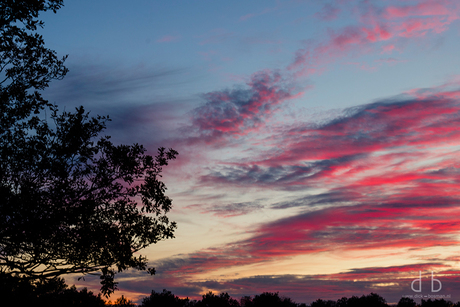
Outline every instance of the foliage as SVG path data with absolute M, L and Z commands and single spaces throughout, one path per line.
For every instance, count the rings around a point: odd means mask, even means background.
M 5 274 L 0 274 L 0 295 L 2 298 L 2 306 L 36 306 L 59 307 L 63 306 L 98 307 L 102 307 L 106 305 L 100 295 L 95 295 L 90 291 L 85 288 L 79 291 L 74 286 L 68 287 L 62 278 L 49 279 L 36 282 L 33 283 L 29 280 L 18 277 Z
M 247 301 L 245 302 L 245 306 L 250 307 L 263 307 L 261 306 L 268 307 L 295 307 L 298 305 L 289 298 L 281 297 L 280 298 L 279 293 L 264 292 L 264 293 L 255 296 L 251 301 Z
M 311 307 L 335 307 L 337 306 L 335 301 L 329 300 L 326 301 L 321 299 L 317 299 L 316 301 L 312 302 Z
M 422 298 L 421 302 L 420 307 L 452 307 L 455 305 L 451 302 L 443 299 L 437 300 L 439 299 L 431 300 L 432 299 L 424 300 Z
M 75 273 L 85 274 L 100 272 L 103 293 L 108 295 L 116 289 L 115 274 L 129 268 L 143 269 L 154 275 L 154 269 L 146 267 L 147 259 L 142 256 L 135 257 L 134 253 L 162 239 L 172 238 L 176 224 L 169 221 L 166 214 L 171 208 L 171 201 L 165 194 L 166 187 L 160 179 L 163 166 L 176 157 L 177 151 L 160 148 L 156 157 L 145 154 L 146 150 L 142 145 L 114 145 L 108 137 L 98 137 L 105 128 L 108 117 L 99 116 L 91 117 L 81 106 L 73 112 L 59 112 L 58 107 L 43 99 L 40 91 L 46 88 L 51 80 L 63 78 L 67 71 L 63 64 L 66 57 L 59 59 L 54 51 L 45 48 L 43 38 L 35 32 L 44 23 L 37 18 L 40 11 L 57 10 L 62 6 L 62 1 L 52 0 L 15 1 L 0 1 L 0 207 L 0 272 L 32 280 L 53 279 L 64 274 Z
M 235 299 L 231 298 L 229 294 L 227 293 L 221 293 L 220 295 L 216 295 L 211 292 L 210 292 L 202 296 L 204 297 L 194 306 L 199 307 L 206 307 L 210 306 L 221 307 L 240 307 L 239 303 Z
M 145 297 L 142 302 L 141 306 L 144 307 L 184 307 L 188 306 L 189 299 L 181 299 L 165 289 L 163 289 L 163 292 L 155 292 L 153 289 L 149 297 Z
M 382 307 L 386 307 L 388 306 L 384 298 L 374 293 L 367 295 L 362 295 L 361 297 L 353 296 L 349 298 L 344 297 L 337 300 L 337 302 L 330 300 L 326 301 L 319 299 L 315 301 L 311 304 L 311 307 L 365 307 L 369 306 Z
M 108 305 L 115 307 L 132 307 L 136 306 L 132 301 L 126 298 L 122 295 L 120 298 L 116 299 L 114 303 Z
M 380 307 L 384 307 L 388 306 L 386 303 L 385 299 L 378 295 L 374 293 L 372 293 L 366 296 L 364 295 L 360 297 L 354 296 L 348 299 L 347 304 L 348 307 L 365 307 L 369 306 Z
M 416 303 L 413 299 L 405 297 L 402 297 L 399 301 L 397 305 L 397 307 L 416 307 Z
M 54 12 L 62 6 L 62 0 L 37 0 L 25 1 L 8 0 L 0 2 L 0 106 L 0 130 L 2 138 L 11 136 L 20 126 L 21 121 L 26 120 L 32 114 L 37 114 L 47 106 L 51 106 L 41 95 L 40 91 L 46 88 L 52 79 L 62 79 L 68 71 L 63 65 L 66 57 L 59 59 L 55 51 L 45 48 L 42 36 L 35 32 L 39 27 L 43 27 L 43 22 L 36 18 L 40 11 L 54 10 Z

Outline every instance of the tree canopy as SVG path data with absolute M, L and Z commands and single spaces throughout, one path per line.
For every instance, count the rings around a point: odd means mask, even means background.
M 55 12 L 64 4 L 58 0 L 45 0 L 23 1 L 7 0 L 0 3 L 0 272 L 33 280 L 52 278 L 71 273 L 87 274 L 97 272 L 101 273 L 102 292 L 109 295 L 116 287 L 114 274 L 132 267 L 154 274 L 154 268 L 147 268 L 147 259 L 134 253 L 160 240 L 172 237 L 176 224 L 170 221 L 166 215 L 173 203 L 165 194 L 166 188 L 161 179 L 162 168 L 178 154 L 172 149 L 159 148 L 157 156 L 148 155 L 143 145 L 114 145 L 109 136 L 100 136 L 110 118 L 103 116 L 91 117 L 82 106 L 71 112 L 60 112 L 57 106 L 50 103 L 42 97 L 41 91 L 46 88 L 51 80 L 62 79 L 68 71 L 64 64 L 66 57 L 58 58 L 55 51 L 45 48 L 43 38 L 36 32 L 44 23 L 38 19 L 39 12 L 50 10 Z

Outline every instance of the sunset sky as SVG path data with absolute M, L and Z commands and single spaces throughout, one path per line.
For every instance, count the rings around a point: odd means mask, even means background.
M 70 71 L 64 80 L 53 82 L 44 97 L 68 110 L 81 104 L 93 114 L 109 115 L 112 119 L 106 132 L 117 143 L 142 143 L 153 156 L 159 146 L 175 148 L 180 156 L 167 167 L 163 178 L 175 206 L 169 216 L 179 224 L 175 238 L 151 246 L 142 252 L 158 270 L 154 278 L 143 272 L 131 271 L 118 275 L 119 289 L 112 298 L 123 294 L 135 300 L 154 291 L 170 290 L 178 296 L 196 298 L 207 292 L 227 292 L 235 298 L 272 291 L 306 304 L 318 298 L 336 300 L 344 296 L 378 293 L 390 302 L 396 302 L 404 295 L 414 295 L 410 283 L 422 273 L 422 295 L 450 295 L 453 301 L 460 301 L 460 128 L 460 0 L 302 1 L 163 1 L 71 0 L 56 14 L 48 13 L 41 15 L 46 24 L 42 32 L 47 46 L 61 55 L 70 54 L 66 64 Z M 67 278 L 67 282 L 97 290 L 99 280 L 90 278 L 85 281 Z M 431 271 L 442 284 L 440 292 L 431 292 Z

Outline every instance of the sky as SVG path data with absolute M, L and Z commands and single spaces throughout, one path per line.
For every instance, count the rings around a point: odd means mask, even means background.
M 174 238 L 154 244 L 142 252 L 158 272 L 153 278 L 144 272 L 130 271 L 118 275 L 119 289 L 114 298 L 123 294 L 135 300 L 166 289 L 181 297 L 200 298 L 201 294 L 227 292 L 235 298 L 271 291 L 307 304 L 319 298 L 331 300 L 376 292 L 392 303 L 407 295 L 443 295 L 454 302 L 460 300 L 459 234 L 460 226 L 459 164 L 460 124 L 460 2 L 456 0 L 304 1 L 159 1 L 82 0 L 66 2 L 57 14 L 44 13 L 45 28 L 41 31 L 47 47 L 69 57 L 65 64 L 70 70 L 63 81 L 54 81 L 43 96 L 67 110 L 83 104 L 92 114 L 109 115 L 112 119 L 106 132 L 117 143 L 142 143 L 153 156 L 158 147 L 175 148 L 180 156 L 165 169 L 163 178 L 175 208 L 168 215 L 179 224 Z M 66 282 L 98 291 L 98 279 L 77 280 L 69 277 Z M 422 293 L 414 292 L 411 286 L 422 285 Z M 421 282 L 411 283 L 421 276 Z

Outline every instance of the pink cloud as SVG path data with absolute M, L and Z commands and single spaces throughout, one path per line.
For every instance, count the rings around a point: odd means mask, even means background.
M 301 124 L 285 127 L 271 141 L 278 142 L 278 148 L 274 154 L 266 153 L 249 161 L 228 164 L 220 171 L 216 171 L 204 177 L 207 186 L 231 185 L 289 189 L 297 185 L 307 194 L 297 199 L 280 203 L 238 204 L 225 204 L 212 211 L 210 206 L 197 206 L 193 208 L 225 217 L 234 214 L 244 214 L 246 207 L 262 205 L 267 208 L 282 209 L 293 207 L 309 209 L 300 214 L 260 224 L 251 231 L 249 238 L 159 261 L 156 265 L 161 279 L 168 276 L 170 285 L 176 287 L 183 286 L 196 275 L 224 268 L 266 263 L 283 258 L 306 254 L 337 253 L 344 251 L 395 250 L 424 249 L 441 246 L 459 245 L 460 211 L 458 152 L 448 146 L 460 144 L 460 133 L 457 128 L 460 120 L 459 92 L 452 88 L 456 83 L 434 89 L 414 90 L 415 96 L 374 103 L 350 109 L 341 116 L 319 125 Z M 197 109 L 195 127 L 204 133 L 216 131 L 223 134 L 238 135 L 272 112 L 279 105 L 279 101 L 290 97 L 282 89 L 280 76 L 265 72 L 254 76 L 248 83 L 248 89 L 242 92 L 223 91 L 207 94 L 207 104 Z M 414 271 L 434 270 L 442 274 L 448 288 L 459 281 L 459 272 L 449 267 L 442 258 L 438 262 L 396 267 L 357 269 L 335 274 L 308 276 L 308 279 L 332 287 L 320 293 L 325 296 L 337 293 L 334 287 L 337 283 L 359 282 L 372 287 L 376 283 L 386 283 L 395 279 L 407 283 Z M 318 195 L 308 195 L 308 187 L 322 187 L 329 186 L 328 191 Z M 248 281 L 236 280 L 221 283 L 222 289 L 234 289 L 231 285 L 240 285 Z M 228 118 L 236 119 L 234 127 L 223 124 Z M 402 289 L 385 287 L 394 296 Z M 279 291 L 285 289 L 274 283 L 273 288 L 263 288 Z M 195 290 L 207 284 L 187 284 Z M 255 291 L 263 286 L 255 282 L 251 287 Z M 351 285 L 344 293 L 356 291 Z M 200 122 L 207 116 L 210 122 Z M 296 282 L 288 285 L 294 290 Z M 231 111 L 224 111 L 229 103 Z
M 458 152 L 448 146 L 460 146 L 460 90 L 441 88 L 412 90 L 413 97 L 395 98 L 346 110 L 341 116 L 322 124 L 300 123 L 279 127 L 278 132 L 268 140 L 276 149 L 242 161 L 222 164 L 199 177 L 203 185 L 219 188 L 230 186 L 293 190 L 303 189 L 306 195 L 295 200 L 276 203 L 227 203 L 214 207 L 204 204 L 189 207 L 224 217 L 244 214 L 261 207 L 309 209 L 301 214 L 257 225 L 248 239 L 206 249 L 157 262 L 161 285 L 173 287 L 192 286 L 185 281 L 193 275 L 226 267 L 235 267 L 257 263 L 266 263 L 284 257 L 325 252 L 362 251 L 373 249 L 419 249 L 460 244 L 458 237 L 460 228 Z M 398 48 L 398 38 L 420 38 L 446 31 L 457 16 L 457 6 L 447 1 L 423 1 L 413 6 L 390 7 L 380 13 L 376 10 L 367 12 L 362 16 L 367 22 L 329 31 L 327 38 L 319 43 L 309 45 L 296 53 L 294 61 L 287 69 L 294 72 L 313 73 L 321 71 L 322 66 L 352 51 L 366 52 L 373 49 L 389 52 Z M 285 103 L 297 95 L 278 72 L 262 71 L 251 76 L 245 87 L 211 92 L 203 95 L 206 102 L 191 112 L 191 123 L 180 140 L 186 144 L 228 145 L 229 141 L 261 133 L 267 122 Z M 304 283 L 291 281 L 289 288 L 305 289 L 305 285 L 326 295 L 338 294 L 338 282 L 350 281 L 344 293 L 353 293 L 352 278 L 372 287 L 368 279 L 378 274 L 386 275 L 378 282 L 393 282 L 393 277 L 416 270 L 438 269 L 453 275 L 452 280 L 459 281 L 458 272 L 441 262 L 407 266 L 356 270 L 328 275 L 306 276 Z M 222 283 L 222 288 L 234 289 L 246 284 L 255 291 L 261 289 L 262 281 L 236 280 Z M 228 39 L 233 35 L 220 29 L 203 39 L 202 44 L 213 43 Z M 317 195 L 309 195 L 310 188 L 330 187 L 328 191 Z M 264 290 L 280 291 L 280 284 L 265 284 Z M 329 8 L 323 19 L 334 18 L 338 12 Z M 172 42 L 176 37 L 165 36 L 157 42 Z M 204 287 L 194 284 L 193 289 Z
M 286 68 L 291 71 L 296 71 L 295 75 L 299 77 L 307 75 L 306 69 L 323 67 L 339 58 L 347 56 L 351 53 L 368 53 L 383 50 L 382 52 L 390 52 L 395 49 L 400 49 L 408 43 L 400 38 L 422 38 L 426 39 L 444 32 L 451 26 L 452 22 L 460 18 L 460 3 L 456 1 L 417 1 L 415 5 L 378 7 L 368 3 L 362 6 L 361 10 L 356 11 L 358 15 L 358 23 L 343 28 L 329 29 L 325 39 L 316 43 L 311 43 L 306 47 L 296 52 L 294 61 Z M 386 42 L 385 46 L 381 46 L 382 42 Z
M 284 101 L 294 98 L 297 94 L 292 93 L 292 89 L 283 84 L 284 81 L 279 73 L 267 71 L 262 71 L 252 75 L 250 80 L 247 84 L 247 89 L 226 90 L 207 93 L 204 96 L 207 102 L 193 111 L 192 124 L 191 130 L 195 132 L 199 136 L 189 138 L 189 141 L 195 142 L 200 140 L 209 143 L 216 141 L 220 141 L 226 137 L 240 137 L 259 130 L 265 125 L 265 120 L 269 119 L 278 109 Z
M 354 27 L 348 27 L 337 33 L 331 31 L 330 34 L 329 32 L 331 38 L 332 46 L 342 51 L 346 50 L 350 44 L 351 45 L 360 44 L 363 40 L 364 37 L 362 32 L 358 29 Z
M 382 48 L 382 53 L 390 53 L 395 49 L 395 45 L 393 44 L 389 44 L 391 45 L 387 45 Z
M 460 117 L 460 91 L 442 89 L 438 91 L 431 91 L 429 95 L 417 98 L 405 98 L 388 102 L 379 102 L 347 110 L 342 116 L 320 125 L 304 124 L 299 123 L 294 126 L 286 126 L 270 138 L 270 146 L 276 146 L 276 150 L 266 152 L 243 162 L 228 163 L 200 177 L 201 184 L 216 186 L 258 187 L 301 190 L 307 187 L 341 186 L 370 192 L 386 190 L 404 195 L 410 191 L 418 191 L 418 197 L 422 196 L 419 191 L 424 191 L 423 196 L 435 195 L 436 191 L 443 190 L 446 196 L 453 196 L 454 192 L 449 192 L 460 178 L 456 172 L 441 171 L 457 166 L 455 151 L 446 149 L 460 144 L 460 133 L 457 128 Z M 417 167 L 412 159 L 418 159 L 426 163 L 425 168 Z M 446 151 L 440 156 L 440 150 Z
M 423 248 L 433 246 L 447 246 L 460 243 L 456 237 L 460 229 L 458 217 L 453 217 L 450 212 L 455 212 L 459 210 L 450 206 L 426 207 L 390 204 L 380 206 L 368 205 L 338 207 L 316 211 L 280 220 L 272 223 L 268 223 L 258 229 L 255 236 L 247 242 L 250 247 L 251 254 L 257 258 L 268 258 L 320 252 L 335 250 L 354 250 L 400 248 L 406 249 L 413 248 Z M 432 225 L 434 220 L 439 220 L 438 224 Z
M 412 16 L 421 16 L 444 15 L 452 16 L 452 11 L 448 7 L 449 4 L 452 4 L 452 1 L 428 0 L 430 1 L 422 1 L 416 5 L 408 6 L 391 6 L 386 8 L 387 18 L 402 18 Z
M 426 198 L 422 201 L 412 198 L 397 197 L 393 199 L 363 195 L 349 195 L 340 193 L 343 202 L 349 196 L 360 204 L 349 206 L 335 206 L 281 219 L 263 224 L 253 231 L 253 235 L 248 239 L 198 251 L 194 253 L 160 261 L 156 265 L 161 276 L 171 276 L 182 279 L 186 277 L 223 268 L 236 267 L 249 264 L 269 262 L 281 258 L 304 254 L 314 254 L 322 252 L 359 251 L 371 249 L 389 249 L 400 248 L 404 250 L 426 248 L 437 246 L 448 246 L 460 243 L 458 236 L 460 229 L 460 210 L 458 206 L 460 199 L 453 199 L 438 197 Z M 357 275 L 341 274 L 321 277 L 342 280 L 359 278 Z M 406 272 L 423 267 L 415 265 L 405 269 L 398 268 L 400 273 Z M 382 267 L 380 274 L 391 273 L 396 270 Z M 438 263 L 429 267 L 446 268 L 446 264 Z M 320 201 L 327 203 L 330 194 Z
M 374 28 L 362 28 L 362 29 L 366 34 L 366 39 L 371 42 L 373 42 L 390 39 L 393 35 L 389 32 L 383 27 L 377 24 Z
M 404 249 L 446 246 L 459 243 L 457 236 L 460 226 L 458 203 L 433 206 L 433 204 L 442 203 L 442 199 L 433 199 L 424 205 L 416 204 L 410 201 L 388 202 L 382 205 L 366 204 L 328 208 L 302 214 L 263 224 L 254 231 L 251 238 L 177 257 L 163 260 L 156 263 L 160 280 L 168 277 L 170 284 L 176 287 L 188 284 L 194 275 L 219 269 L 257 263 L 265 263 L 269 265 L 270 261 L 302 254 L 349 250 L 362 251 L 368 249 L 389 249 L 400 248 Z M 374 267 L 350 270 L 333 274 L 311 275 L 304 277 L 319 283 L 339 282 L 343 285 L 349 282 L 367 283 L 370 287 L 373 283 L 387 283 L 391 280 L 404 283 L 414 278 L 419 271 L 434 271 L 446 281 L 446 287 L 453 287 L 447 280 L 452 279 L 458 281 L 460 272 L 453 269 L 441 259 L 436 262 L 387 267 Z M 262 291 L 275 290 L 281 292 L 284 288 L 277 283 L 271 288 L 264 284 L 253 284 L 252 291 L 265 287 Z M 228 280 L 223 287 L 227 291 L 232 288 L 230 284 L 239 284 L 241 280 Z M 401 290 L 401 286 L 396 285 L 393 289 L 386 287 L 393 295 Z M 291 290 L 298 295 L 295 282 L 291 281 L 288 285 Z M 350 294 L 357 290 L 349 287 Z M 301 280 L 302 276 L 296 276 L 297 280 Z M 271 278 L 282 278 L 273 275 Z M 322 295 L 326 294 L 323 290 Z
M 403 22 L 398 27 L 399 36 L 407 37 L 411 37 L 424 36 L 430 32 L 439 33 L 443 32 L 447 30 L 447 26 L 451 22 L 439 20 L 438 18 L 414 18 Z

